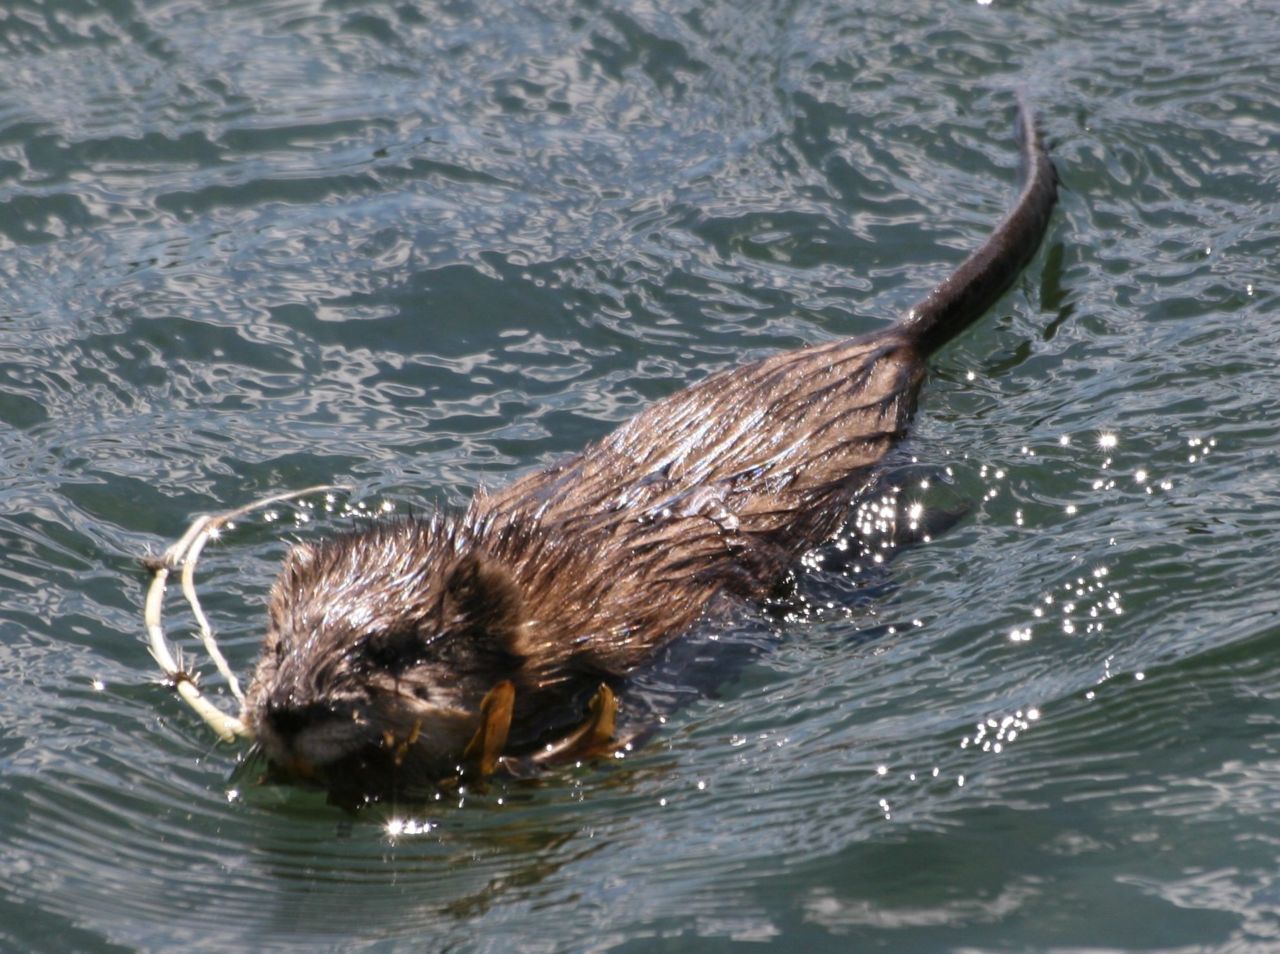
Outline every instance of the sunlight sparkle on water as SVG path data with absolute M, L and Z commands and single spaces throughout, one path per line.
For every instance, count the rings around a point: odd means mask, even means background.
M 1013 626 L 1008 633 L 1009 641 L 1015 643 L 1029 643 L 1032 639 L 1036 622 L 1045 619 L 1055 605 L 1060 615 L 1058 629 L 1064 635 L 1073 636 L 1082 630 L 1086 634 L 1100 633 L 1105 629 L 1104 618 L 1123 615 L 1120 592 L 1109 587 L 1107 581 L 1110 571 L 1106 565 L 1097 565 L 1089 570 L 1088 576 L 1077 575 L 1061 584 L 1062 599 L 1058 598 L 1051 592 L 1039 597 L 1030 609 L 1031 622 Z
M 1040 710 L 1036 707 L 1029 707 L 1025 710 L 1018 710 L 1011 715 L 1005 715 L 999 718 L 990 717 L 978 723 L 973 734 L 964 737 L 959 745 L 963 749 L 973 748 L 993 754 L 1000 754 L 1006 745 L 1013 742 L 1030 727 L 1031 723 L 1040 719 Z
M 429 822 L 408 818 L 392 818 L 387 821 L 384 831 L 391 838 L 426 834 L 431 831 L 434 826 Z

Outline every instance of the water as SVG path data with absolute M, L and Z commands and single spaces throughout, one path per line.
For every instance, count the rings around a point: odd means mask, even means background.
M 1273 950 L 1280 941 L 1280 668 L 1274 569 L 1280 405 L 1280 308 L 1276 294 L 1280 27 L 1268 2 L 1058 4 L 412 3 L 300 0 L 235 4 L 9 0 L 0 14 L 0 942 L 4 950 L 718 950 L 753 943 L 813 951 Z M 598 437 L 649 401 L 744 358 L 877 327 L 914 301 L 984 236 L 1012 196 L 1012 86 L 1039 105 L 1065 187 L 1048 239 L 1026 275 L 982 322 L 938 356 L 903 463 L 919 459 L 905 493 L 966 514 L 956 527 L 860 584 L 827 562 L 799 573 L 809 619 L 754 616 L 695 635 L 689 697 L 636 756 L 466 800 L 348 817 L 308 791 L 259 785 L 163 685 L 141 641 L 142 555 L 176 538 L 192 515 L 317 482 L 347 481 L 368 505 L 451 506 Z M 253 519 L 205 559 L 206 604 L 236 669 L 252 665 L 269 578 L 296 526 L 292 509 L 275 524 Z

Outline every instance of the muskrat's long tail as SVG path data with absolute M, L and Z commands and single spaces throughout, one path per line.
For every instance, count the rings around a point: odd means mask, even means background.
M 960 265 L 958 269 L 911 309 L 900 327 L 912 336 L 922 352 L 928 354 L 952 338 L 988 309 L 1015 278 L 1035 252 L 1046 229 L 1057 195 L 1057 176 L 1043 143 L 1032 111 L 1019 95 L 1019 126 L 1022 150 L 1020 174 L 1023 184 L 1016 203 L 982 246 Z

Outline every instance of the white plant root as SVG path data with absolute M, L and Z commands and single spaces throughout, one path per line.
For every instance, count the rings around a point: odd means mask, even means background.
M 184 666 L 181 652 L 173 650 L 163 631 L 162 610 L 168 575 L 181 569 L 183 592 L 197 622 L 202 644 L 238 702 L 243 704 L 244 697 L 237 679 L 217 645 L 213 632 L 199 603 L 194 582 L 194 571 L 204 545 L 228 523 L 252 511 L 312 494 L 345 491 L 350 489 L 339 485 L 319 485 L 295 491 L 272 495 L 228 511 L 198 516 L 181 538 L 165 551 L 161 557 L 146 561 L 153 575 L 146 597 L 144 615 L 151 653 L 169 682 L 198 715 L 209 725 L 222 741 L 232 742 L 239 738 L 252 739 L 252 733 L 241 719 L 228 714 L 202 695 L 197 686 L 197 674 Z

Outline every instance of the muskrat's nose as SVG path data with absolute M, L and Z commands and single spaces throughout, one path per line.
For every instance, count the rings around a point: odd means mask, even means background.
M 268 700 L 266 707 L 266 719 L 274 733 L 286 742 L 296 737 L 303 729 L 331 719 L 333 715 L 330 707 L 322 703 L 314 703 L 299 705 L 289 700 Z

